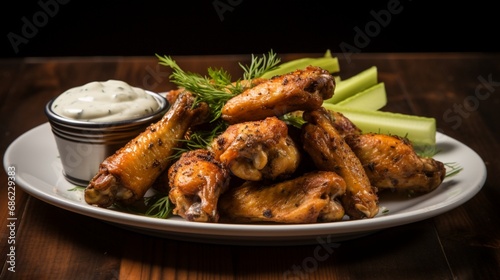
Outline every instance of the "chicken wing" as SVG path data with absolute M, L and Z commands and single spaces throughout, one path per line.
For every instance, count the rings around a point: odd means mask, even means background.
M 228 166 L 232 173 L 241 179 L 255 181 L 266 179 L 274 179 L 286 177 L 295 171 L 300 162 L 300 153 L 292 139 L 288 134 L 288 129 L 287 124 L 275 117 L 270 117 L 263 120 L 246 122 L 231 125 L 220 135 L 212 142 L 211 149 L 214 153 L 217 160 L 221 161 L 224 165 Z
M 346 141 L 358 158 L 359 158 L 372 185 L 380 190 L 387 189 L 416 192 L 430 192 L 439 186 L 445 177 L 446 171 L 444 164 L 432 158 L 421 157 L 416 154 L 410 142 L 401 137 L 381 134 L 368 133 L 361 135 L 351 135 L 346 137 Z
M 341 220 L 344 215 L 344 210 L 337 198 L 344 194 L 346 188 L 344 180 L 334 172 L 317 171 L 305 174 L 300 177 L 269 185 L 264 185 L 260 182 L 247 181 L 240 186 L 229 189 L 219 200 L 219 206 L 221 214 L 221 221 L 226 220 L 230 222 L 246 223 L 259 222 L 298 223 L 330 222 Z
M 369 218 L 374 217 L 378 212 L 378 197 L 372 187 L 361 163 L 354 153 L 347 144 L 332 124 L 331 116 L 326 109 L 322 108 L 316 110 L 304 112 L 304 119 L 308 122 L 302 126 L 302 138 L 304 149 L 310 156 L 319 170 L 332 171 L 336 172 L 346 181 L 346 193 L 342 197 L 342 202 L 347 215 L 352 219 Z
M 344 138 L 349 135 L 358 135 L 362 133 L 361 129 L 358 128 L 351 120 L 341 113 L 335 111 L 327 110 L 327 111 L 332 122 L 332 125 L 343 138 L 344 136 Z
M 219 196 L 227 189 L 230 179 L 230 171 L 219 162 L 214 159 L 214 154 L 207 150 L 200 149 L 183 153 L 179 159 L 168 170 L 169 185 L 170 187 L 169 198 L 175 206 L 173 210 L 173 215 L 178 215 L 189 221 L 204 222 L 217 222 L 219 218 L 217 207 Z
M 303 70 L 297 70 L 291 73 L 274 77 L 266 81 L 262 82 L 227 101 L 222 110 L 222 118 L 226 121 L 231 124 L 247 121 L 261 120 L 267 117 L 276 116 L 280 116 L 292 111 L 301 110 L 313 110 L 321 107 L 323 100 L 332 97 L 335 86 L 335 80 L 327 71 L 318 67 L 310 66 Z
M 182 139 L 190 126 L 195 123 L 205 121 L 208 117 L 208 105 L 200 102 L 197 107 L 193 107 L 194 97 L 188 92 L 183 92 L 160 121 L 152 124 L 143 132 L 101 163 L 98 172 L 91 180 L 85 190 L 85 199 L 88 204 L 104 207 L 109 207 L 115 202 L 119 201 L 125 204 L 134 202 L 141 199 L 159 175 L 167 169 L 170 163 L 169 157 L 175 152 L 174 148 L 180 145 L 179 139 Z

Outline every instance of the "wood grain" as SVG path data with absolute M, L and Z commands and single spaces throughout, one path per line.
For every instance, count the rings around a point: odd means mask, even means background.
M 435 117 L 440 131 L 462 142 L 477 152 L 486 163 L 488 175 L 485 185 L 477 195 L 463 205 L 436 217 L 419 222 L 379 231 L 358 239 L 324 245 L 320 244 L 293 246 L 233 246 L 181 241 L 140 234 L 108 223 L 64 210 L 48 204 L 24 193 L 20 187 L 16 187 L 16 272 L 10 272 L 6 263 L 9 251 L 7 221 L 7 176 L 5 172 L 0 173 L 0 203 L 1 259 L 4 264 L 0 275 L 2 279 L 423 279 L 498 279 L 500 275 L 500 162 L 500 134 L 498 124 L 500 120 L 500 55 L 475 53 L 440 53 L 404 54 L 353 54 L 348 61 L 339 53 L 342 77 L 349 77 L 373 65 L 377 66 L 380 80 L 385 82 L 389 100 L 384 110 Z M 73 58 L 33 58 L 0 60 L 0 125 L 2 136 L 0 143 L 2 154 L 11 142 L 28 130 L 47 121 L 43 109 L 46 102 L 68 88 L 96 80 L 120 79 L 153 91 L 161 92 L 176 87 L 168 81 L 169 70 L 159 66 L 155 57 L 77 57 Z M 249 63 L 249 56 L 233 55 L 229 56 L 187 56 L 175 58 L 182 67 L 194 72 L 205 73 L 207 67 L 224 67 L 236 77 L 242 74 L 238 62 Z M 444 112 L 461 106 L 467 109 L 459 120 L 451 120 Z M 283 55 L 285 61 L 305 54 Z

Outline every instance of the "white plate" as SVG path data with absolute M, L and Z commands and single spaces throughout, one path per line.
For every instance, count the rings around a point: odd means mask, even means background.
M 356 238 L 379 230 L 423 220 L 446 212 L 466 202 L 480 190 L 486 180 L 486 167 L 481 158 L 467 146 L 445 135 L 438 133 L 437 138 L 439 152 L 434 158 L 445 163 L 458 163 L 463 169 L 460 173 L 446 179 L 435 191 L 421 196 L 410 198 L 393 194 L 380 194 L 381 214 L 371 219 L 357 220 L 328 223 L 289 225 L 277 225 L 202 223 L 189 222 L 177 217 L 166 219 L 152 218 L 113 210 L 94 207 L 85 203 L 82 191 L 67 191 L 75 186 L 65 180 L 62 174 L 62 169 L 54 139 L 49 124 L 45 123 L 27 132 L 14 141 L 8 148 L 4 156 L 4 168 L 15 166 L 16 184 L 29 194 L 45 202 L 70 211 L 102 220 L 127 229 L 151 235 L 183 240 L 212 243 L 277 245 L 334 242 Z

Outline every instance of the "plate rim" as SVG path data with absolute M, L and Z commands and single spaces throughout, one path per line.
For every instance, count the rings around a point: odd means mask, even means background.
M 207 232 L 211 234 L 213 238 L 230 239 L 220 241 L 227 242 L 245 243 L 259 240 L 274 241 L 278 238 L 304 240 L 326 235 L 335 237 L 336 235 L 343 236 L 350 234 L 356 235 L 420 221 L 442 214 L 465 203 L 477 194 L 484 185 L 487 175 L 486 165 L 479 155 L 468 146 L 438 131 L 436 137 L 438 141 L 454 142 L 471 154 L 480 163 L 477 167 L 480 171 L 468 191 L 463 192 L 448 203 L 434 205 L 437 207 L 427 207 L 426 211 L 414 210 L 407 212 L 379 216 L 371 219 L 309 224 L 286 224 L 270 225 L 248 224 L 204 223 L 189 222 L 184 220 L 172 219 L 161 219 L 96 207 L 53 194 L 46 193 L 41 189 L 31 185 L 24 177 L 16 174 L 16 185 L 22 188 L 26 193 L 49 204 L 68 211 L 127 227 L 134 227 L 138 230 L 143 230 L 145 234 L 165 233 L 166 238 L 170 234 L 187 234 L 186 238 L 191 239 L 189 235 L 196 236 L 196 241 L 200 242 L 199 237 L 201 232 Z M 5 171 L 10 166 L 16 165 L 14 150 L 36 133 L 50 133 L 50 127 L 48 121 L 25 132 L 14 140 L 5 151 L 3 161 Z M 254 240 L 246 240 L 248 237 Z

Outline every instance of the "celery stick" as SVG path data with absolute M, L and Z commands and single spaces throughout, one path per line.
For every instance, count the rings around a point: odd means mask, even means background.
M 351 107 L 366 110 L 378 110 L 384 107 L 387 103 L 387 99 L 385 85 L 382 81 L 374 86 L 371 87 L 360 92 L 337 103 L 335 105 Z
M 340 81 L 336 85 L 333 97 L 325 101 L 327 102 L 335 104 L 359 92 L 377 84 L 378 83 L 377 66 L 373 66 L 357 74 L 356 75 Z
M 365 110 L 328 103 L 324 103 L 322 106 L 329 110 L 340 112 L 348 118 L 365 133 L 372 132 L 399 136 L 408 138 L 415 146 L 434 146 L 436 142 L 436 120 L 433 118 L 389 112 L 381 111 Z
M 303 58 L 285 62 L 281 64 L 275 69 L 267 72 L 260 77 L 268 79 L 276 76 L 286 74 L 294 71 L 298 69 L 303 69 L 310 65 L 320 67 L 326 70 L 331 73 L 336 73 L 340 71 L 340 69 L 337 57 L 325 56 L 326 57 L 314 58 Z

